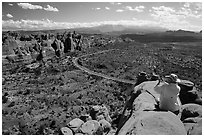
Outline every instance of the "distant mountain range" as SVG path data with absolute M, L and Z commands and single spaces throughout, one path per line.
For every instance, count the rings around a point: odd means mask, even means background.
M 178 30 L 176 31 L 171 31 L 159 32 L 143 34 L 123 34 L 119 36 L 123 39 L 124 39 L 128 38 L 134 40 L 138 42 L 170 42 L 202 42 L 202 31 L 198 32 L 187 31 L 183 30 Z
M 120 35 L 121 34 L 136 34 L 134 33 L 139 34 L 149 33 L 158 32 L 164 32 L 168 30 L 166 29 L 161 27 L 157 27 L 141 26 L 131 26 L 115 25 L 99 25 L 101 26 L 97 26 L 88 28 L 78 28 L 72 29 L 80 32 L 88 32 L 101 33 L 116 34 Z
M 101 26 L 89 27 L 78 28 L 66 29 L 48 30 L 31 30 L 27 31 L 23 30 L 17 30 L 17 32 L 30 34 L 30 33 L 34 32 L 51 33 L 62 33 L 65 31 L 75 31 L 80 33 L 95 34 L 110 34 L 114 35 L 131 34 L 138 34 L 143 35 L 141 34 L 158 33 L 165 32 L 168 34 L 172 33 L 176 33 L 177 35 L 181 34 L 180 35 L 192 33 L 196 33 L 195 32 L 182 30 L 173 31 L 169 31 L 168 29 L 160 27 L 156 27 L 152 26 L 153 27 L 147 26 L 133 26 L 115 25 L 99 25 Z M 199 32 L 202 33 L 202 31 Z

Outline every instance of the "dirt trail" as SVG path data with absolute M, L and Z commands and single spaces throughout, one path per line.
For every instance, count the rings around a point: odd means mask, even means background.
M 135 84 L 135 81 L 133 81 L 122 79 L 117 78 L 113 77 L 111 77 L 107 75 L 93 71 L 79 64 L 79 60 L 80 58 L 89 56 L 103 53 L 108 52 L 114 50 L 119 50 L 117 49 L 109 49 L 111 50 L 106 50 L 90 54 L 85 55 L 78 57 L 72 59 L 73 64 L 78 68 L 83 71 L 87 72 L 89 74 L 105 78 L 106 79 L 107 79 L 119 82 L 130 84 Z

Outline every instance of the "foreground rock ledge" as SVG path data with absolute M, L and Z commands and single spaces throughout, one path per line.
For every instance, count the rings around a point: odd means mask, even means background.
M 160 96 L 153 90 L 153 88 L 157 83 L 157 81 L 149 81 L 141 84 L 135 87 L 135 91 L 134 93 L 126 104 L 126 106 L 123 112 L 123 115 L 119 125 L 119 128 L 116 134 L 121 135 L 186 135 L 187 133 L 183 124 L 179 117 L 177 116 L 171 112 L 159 111 L 155 111 L 155 106 L 156 102 L 153 96 L 152 97 L 153 94 L 156 98 Z M 141 86 L 143 86 L 142 90 L 137 91 L 137 88 Z M 151 94 L 145 91 L 148 90 Z

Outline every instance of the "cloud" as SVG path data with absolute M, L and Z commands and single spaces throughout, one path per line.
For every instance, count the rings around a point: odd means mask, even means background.
M 143 6 L 137 6 L 134 8 L 133 8 L 130 6 L 126 6 L 125 9 L 131 11 L 143 12 L 145 7 Z
M 134 18 L 133 20 L 128 20 L 110 21 L 104 21 L 98 22 L 84 23 L 74 22 L 76 23 L 62 22 L 55 22 L 51 20 L 47 19 L 39 20 L 19 20 L 15 21 L 11 19 L 9 20 L 3 20 L 2 23 L 2 30 L 34 30 L 53 29 L 68 29 L 73 28 L 88 27 L 92 27 L 102 25 L 106 25 L 110 24 L 115 25 L 136 26 L 144 26 L 151 27 L 156 26 L 174 30 L 179 29 L 183 29 L 197 31 L 201 30 L 202 27 L 200 26 L 194 26 L 189 23 L 185 21 L 181 21 L 176 23 L 178 24 L 167 22 L 162 22 L 151 20 L 142 20 Z
M 196 10 L 197 10 L 201 11 L 202 9 L 202 3 L 200 2 L 196 2 L 194 3 Z
M 188 7 L 181 7 L 181 9 L 177 10 L 174 9 L 170 7 L 161 6 L 159 7 L 152 7 L 152 10 L 149 12 L 152 12 L 151 15 L 152 16 L 156 18 L 159 18 L 164 20 L 168 19 L 167 20 L 173 19 L 179 21 L 179 19 L 181 20 L 185 18 L 191 17 L 196 18 L 200 18 L 202 17 L 200 12 L 200 15 L 196 10 L 196 12 L 191 9 L 187 6 Z
M 178 13 L 178 16 L 186 18 L 188 17 L 197 18 L 201 18 L 202 17 L 201 13 L 198 12 L 200 11 L 194 10 L 194 11 L 189 8 L 182 8 L 178 11 L 177 15 Z
M 92 10 L 101 10 L 101 8 L 99 7 L 95 8 L 92 8 Z M 109 7 L 105 7 L 105 10 L 110 10 L 110 8 Z
M 29 3 L 18 3 L 17 5 L 24 9 L 30 9 L 34 10 L 39 9 L 47 11 L 51 11 L 58 12 L 59 11 L 55 6 L 55 8 L 49 5 L 46 5 L 48 6 L 43 8 L 42 6 L 38 5 L 33 5 Z
M 48 7 L 43 9 L 47 11 L 52 11 L 56 12 L 60 11 L 58 9 L 53 7 L 49 5 L 46 6 Z
M 29 3 L 18 3 L 17 5 L 23 8 L 24 9 L 34 9 L 32 10 L 37 9 L 43 9 L 43 7 L 39 5 L 33 5 Z
M 106 10 L 110 10 L 110 8 L 109 7 L 105 7 Z
M 189 8 L 190 7 L 190 3 L 189 2 L 185 2 L 187 3 L 184 3 L 184 7 Z
M 21 29 L 24 30 L 34 30 L 51 29 L 64 29 L 84 27 L 92 27 L 102 25 L 112 24 L 113 25 L 137 25 L 141 26 L 142 24 L 146 25 L 147 24 L 155 24 L 151 21 L 147 21 L 137 20 L 136 19 L 132 20 L 128 20 L 112 21 L 104 21 L 98 22 L 84 23 L 74 22 L 76 23 L 62 22 L 55 22 L 48 19 L 38 20 L 19 20 L 15 21 L 11 19 L 9 20 L 3 20 L 2 22 L 2 26 L 3 30 L 8 30 L 13 29 L 17 30 Z
M 10 3 L 7 5 L 12 6 L 14 5 Z
M 202 3 L 200 2 L 186 2 L 185 4 L 184 2 L 184 6 L 183 4 L 184 8 L 191 8 L 195 10 L 202 10 Z
M 184 7 L 182 7 L 179 9 L 177 9 L 177 10 L 171 7 L 160 6 L 158 7 L 152 7 L 152 9 L 148 11 L 152 12 L 151 13 L 150 15 L 162 26 L 168 26 L 169 29 L 184 29 L 188 30 L 199 29 L 197 28 L 201 29 L 201 27 L 199 26 L 194 26 L 187 21 L 186 18 L 195 18 L 200 19 L 201 17 L 201 15 L 199 14 L 195 14 L 188 6 Z
M 8 13 L 6 16 L 9 18 L 13 18 L 13 16 L 12 15 Z
M 125 10 L 119 9 L 117 9 L 116 12 L 123 12 Z
M 170 7 L 161 6 L 159 7 L 152 7 L 153 10 L 157 13 L 162 12 L 164 12 L 169 13 L 167 12 L 172 13 L 176 11 L 174 9 Z
M 123 9 L 119 9 L 115 11 L 118 12 L 130 11 L 143 12 L 145 8 L 144 6 L 138 6 L 134 7 L 134 8 L 130 6 L 125 6 L 127 7 L 123 7 Z
M 110 2 L 111 5 L 121 5 L 123 3 L 117 2 Z

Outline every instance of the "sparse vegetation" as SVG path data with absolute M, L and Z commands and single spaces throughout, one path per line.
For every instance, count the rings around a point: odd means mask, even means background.
M 111 118 L 116 122 L 115 117 L 119 117 L 123 109 L 125 102 L 128 97 L 126 91 L 132 89 L 131 85 L 120 83 L 102 78 L 94 75 L 90 75 L 78 69 L 72 64 L 71 59 L 64 56 L 60 59 L 54 58 L 54 51 L 49 49 L 50 40 L 45 40 L 47 43 L 47 54 L 48 59 L 45 66 L 30 69 L 26 67 L 31 62 L 18 61 L 8 62 L 3 59 L 2 68 L 2 134 L 32 135 L 36 134 L 39 135 L 46 134 L 45 130 L 49 129 L 55 134 L 60 134 L 59 129 L 64 126 L 72 119 L 78 117 L 82 114 L 88 114 L 91 105 L 105 104 L 108 107 Z M 114 49 L 118 49 L 101 54 L 94 55 L 86 57 L 80 59 L 82 65 L 92 70 L 114 77 L 136 81 L 137 74 L 141 71 L 145 71 L 150 75 L 153 65 L 157 67 L 158 74 L 162 76 L 172 73 L 176 73 L 181 79 L 187 79 L 195 83 L 201 94 L 202 80 L 202 42 L 174 42 L 164 43 L 158 42 L 140 43 L 135 40 L 126 41 L 119 37 L 100 34 L 95 35 L 89 34 L 83 34 L 84 38 L 88 40 L 83 43 L 86 47 L 81 51 L 77 51 L 69 56 L 80 56 L 105 50 Z M 17 37 L 17 45 L 24 48 L 35 43 L 32 41 L 27 41 L 22 37 L 23 42 L 18 39 L 25 35 L 30 39 L 32 32 L 22 32 L 23 34 L 19 33 L 15 33 Z M 9 42 L 5 42 L 3 48 L 4 55 L 10 54 Z M 55 35 L 56 32 L 50 30 L 49 34 Z M 113 127 L 117 129 L 117 124 L 112 123 Z M 44 34 L 47 32 L 39 33 Z M 89 46 L 86 45 L 89 42 Z

